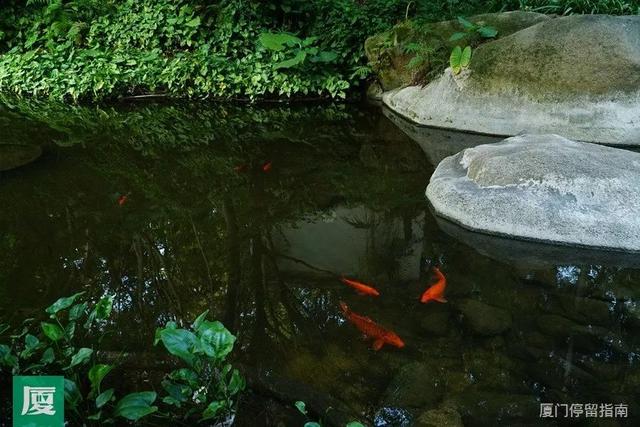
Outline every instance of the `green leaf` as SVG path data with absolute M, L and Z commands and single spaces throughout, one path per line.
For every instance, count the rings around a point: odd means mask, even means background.
M 293 58 L 279 62 L 275 64 L 274 69 L 289 68 L 293 67 L 302 63 L 303 63 L 306 58 L 307 54 L 303 51 L 299 51 L 294 58 Z
M 55 360 L 55 354 L 53 348 L 49 347 L 44 352 L 41 358 L 40 363 L 44 365 L 51 363 Z
M 285 45 L 293 46 L 293 45 L 302 43 L 299 38 L 287 33 L 262 33 L 259 37 L 259 41 L 265 48 L 276 51 L 281 51 L 285 49 Z
M 321 425 L 317 422 L 308 422 L 304 424 L 304 427 L 321 427 Z
M 97 421 L 100 420 L 102 413 L 102 411 L 100 411 L 97 413 L 87 417 L 88 420 L 93 420 Z
M 72 408 L 76 407 L 78 403 L 82 400 L 82 396 L 75 382 L 71 381 L 66 378 L 64 380 L 64 399 L 70 406 Z
M 172 399 L 172 403 L 176 403 L 179 407 L 181 402 L 185 402 L 190 396 L 192 391 L 191 388 L 183 384 L 178 384 L 174 382 L 167 380 L 163 380 L 161 383 L 163 387 L 169 394 Z
M 237 369 L 234 369 L 227 389 L 230 395 L 234 395 L 245 388 L 245 384 L 244 380 Z
M 75 300 L 86 292 L 80 292 L 68 297 L 64 297 L 59 299 L 50 306 L 45 310 L 45 311 L 53 316 L 50 317 L 54 318 L 56 313 L 69 307 L 74 304 Z
M 105 376 L 113 369 L 113 365 L 103 364 L 96 364 L 89 370 L 88 375 L 89 380 L 91 384 L 91 388 L 94 392 L 98 392 L 100 389 L 101 383 Z
M 172 380 L 186 382 L 190 387 L 195 388 L 199 385 L 199 378 L 197 373 L 190 369 L 186 368 L 182 368 L 172 372 L 169 376 Z
M 423 64 L 425 60 L 422 56 L 419 55 L 414 57 L 407 63 L 406 68 L 410 69 L 418 67 Z
M 366 427 L 363 424 L 357 421 L 351 421 L 345 426 L 348 427 Z
M 11 348 L 8 346 L 0 343 L 0 364 L 13 368 L 17 366 L 19 360 L 11 352 Z
M 305 402 L 301 401 L 296 401 L 294 404 L 298 410 L 298 411 L 304 415 L 307 415 L 306 405 Z
M 496 28 L 488 26 L 484 26 L 479 28 L 478 28 L 477 32 L 483 37 L 487 38 L 491 38 L 495 37 L 498 33 L 498 31 Z
M 115 389 L 111 388 L 98 395 L 96 398 L 95 402 L 98 409 L 102 407 L 107 403 L 112 400 L 114 394 L 114 390 Z
M 219 411 L 225 407 L 225 405 L 223 401 L 212 401 L 207 407 L 204 411 L 202 415 L 202 420 L 207 420 L 213 418 L 217 415 Z
M 75 334 L 75 330 L 76 324 L 75 322 L 70 322 L 65 329 L 65 338 L 69 341 L 73 338 Z
M 195 358 L 193 353 L 198 343 L 197 337 L 191 332 L 184 329 L 165 329 L 160 332 L 160 337 L 166 349 L 172 354 L 180 358 L 190 365 L 193 365 Z
M 110 316 L 112 309 L 114 296 L 108 296 L 101 298 L 94 308 L 91 312 L 84 326 L 87 330 L 95 320 L 106 320 Z
M 143 417 L 148 415 L 157 411 L 157 406 L 151 406 L 156 399 L 157 395 L 155 392 L 148 391 L 146 392 L 142 392 L 132 393 L 125 396 L 118 402 L 115 408 L 114 413 L 115 416 L 119 416 L 133 421 L 137 421 Z
M 196 318 L 192 324 L 192 328 L 197 331 L 204 320 L 206 320 L 206 316 L 208 315 L 209 311 L 208 309 L 202 313 Z
M 40 343 L 39 339 L 31 334 L 27 334 L 25 337 L 25 346 L 24 350 L 20 354 L 20 358 L 24 359 L 28 359 L 38 347 Z
M 467 36 L 467 33 L 463 32 L 456 32 L 450 36 L 449 41 L 453 42 L 464 38 Z
M 194 28 L 199 26 L 201 21 L 200 22 L 200 17 L 197 16 L 186 23 L 185 25 L 188 27 Z
M 62 368 L 66 370 L 81 364 L 87 363 L 93 353 L 93 350 L 89 348 L 80 348 L 76 354 L 74 354 L 69 365 L 69 366 Z
M 467 30 L 474 30 L 476 29 L 476 25 L 464 18 L 465 17 L 458 16 L 457 19 L 460 24 Z
M 41 326 L 42 330 L 46 337 L 55 342 L 58 341 L 64 337 L 64 331 L 57 325 L 45 322 L 41 322 Z
M 460 60 L 460 65 L 463 69 L 464 68 L 468 67 L 470 63 L 472 54 L 472 51 L 470 46 L 466 46 L 462 52 Z
M 74 321 L 78 320 L 81 316 L 85 314 L 88 305 L 87 302 L 82 302 L 84 303 L 74 305 L 74 306 L 70 308 L 69 313 L 69 319 L 70 321 Z
M 461 64 L 462 50 L 460 46 L 456 46 L 452 51 L 450 55 L 450 65 L 452 70 L 454 74 L 458 74 L 461 70 Z
M 338 57 L 337 53 L 330 51 L 321 51 L 320 53 L 312 58 L 312 62 L 319 62 L 324 63 L 333 62 Z
M 213 322 L 203 321 L 198 332 L 200 336 L 200 343 L 205 353 L 209 356 L 220 360 L 227 356 L 232 350 L 235 342 L 235 338 L 224 326 L 221 322 L 217 321 Z
M 8 324 L 0 323 L 0 335 L 9 330 L 10 326 Z

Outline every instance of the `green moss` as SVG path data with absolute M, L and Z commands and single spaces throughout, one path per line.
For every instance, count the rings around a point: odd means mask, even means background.
M 475 46 L 484 41 L 472 35 L 464 40 L 451 42 L 449 38 L 455 33 L 461 31 L 461 27 L 457 20 L 452 20 L 433 23 L 429 23 L 418 20 L 408 20 L 396 25 L 390 30 L 368 38 L 365 43 L 365 50 L 371 66 L 378 77 L 384 89 L 389 90 L 418 82 L 424 83 L 439 74 L 447 67 L 450 50 L 456 45 L 468 43 Z M 496 27 L 498 31 L 498 37 L 505 37 L 519 30 L 549 19 L 546 15 L 529 12 L 508 12 L 506 13 L 490 13 L 472 16 L 470 20 L 476 24 Z M 428 60 L 421 64 L 421 69 L 411 69 L 408 65 L 417 53 L 407 53 L 407 47 L 412 45 L 419 45 L 429 50 Z
M 517 91 L 535 99 L 559 99 L 578 94 L 600 96 L 617 92 L 631 93 L 640 88 L 640 66 L 635 59 L 640 53 L 640 46 L 631 39 L 630 34 L 640 34 L 640 17 L 584 16 L 574 16 L 555 19 L 505 38 L 482 46 L 475 53 L 471 65 L 472 76 L 470 88 L 487 93 L 496 93 Z

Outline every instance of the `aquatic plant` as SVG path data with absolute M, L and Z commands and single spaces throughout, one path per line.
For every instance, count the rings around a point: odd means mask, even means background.
M 135 422 L 149 416 L 172 420 L 207 419 L 225 419 L 233 416 L 237 394 L 245 388 L 244 378 L 225 360 L 233 348 L 235 338 L 221 323 L 206 320 L 207 312 L 202 313 L 188 329 L 179 328 L 175 322 L 169 322 L 156 333 L 156 343 L 161 341 L 168 352 L 186 364 L 166 374 L 161 384 L 166 393 L 159 397 L 156 391 L 138 391 L 119 397 L 115 387 L 105 388 L 103 384 L 110 373 L 118 370 L 119 361 L 126 357 L 122 353 L 112 362 L 101 349 L 103 340 L 109 332 L 107 327 L 113 308 L 113 296 L 105 295 L 94 304 L 82 292 L 61 298 L 45 310 L 50 317 L 39 322 L 34 319 L 26 319 L 20 330 L 7 337 L 0 347 L 0 374 L 23 375 L 64 375 L 64 394 L 67 418 L 75 422 L 86 420 L 110 423 L 121 417 Z M 8 325 L 0 324 L 0 338 L 10 330 Z
M 310 417 L 307 409 L 306 408 L 306 403 L 303 401 L 295 401 L 294 405 L 298 411 L 306 417 Z M 322 427 L 321 422 L 309 421 L 304 424 L 304 427 Z M 357 421 L 352 421 L 348 423 L 347 422 L 346 427 L 364 427 L 364 425 Z

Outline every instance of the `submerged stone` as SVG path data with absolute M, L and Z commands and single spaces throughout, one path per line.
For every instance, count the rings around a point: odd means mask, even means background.
M 34 145 L 2 144 L 0 144 L 0 171 L 5 171 L 17 168 L 32 162 L 42 155 L 42 151 L 41 147 Z
M 415 424 L 416 427 L 463 427 L 464 425 L 460 415 L 455 408 L 447 406 L 426 411 L 419 416 Z
M 419 124 L 498 135 L 515 135 L 523 132 L 540 133 L 558 133 L 577 140 L 620 145 L 640 145 L 640 36 L 640 16 L 575 15 L 547 20 L 498 40 L 483 44 L 474 51 L 469 68 L 454 76 L 450 69 L 426 86 L 411 86 L 385 93 L 383 100 L 391 109 Z
M 501 334 L 506 331 L 511 327 L 512 321 L 510 313 L 498 307 L 494 307 L 474 299 L 465 299 L 457 302 L 457 309 L 463 314 L 465 325 L 475 333 L 481 335 L 488 336 Z
M 441 162 L 434 173 L 427 188 L 426 194 L 437 214 L 471 230 L 500 235 L 569 245 L 631 251 L 640 251 L 640 153 L 592 144 L 572 141 L 556 135 L 523 135 L 506 139 L 500 143 L 469 148 Z
M 440 370 L 434 365 L 427 363 L 415 362 L 404 365 L 392 380 L 387 388 L 383 398 L 384 406 L 404 408 L 421 408 L 435 404 L 442 398 L 444 391 L 444 382 Z

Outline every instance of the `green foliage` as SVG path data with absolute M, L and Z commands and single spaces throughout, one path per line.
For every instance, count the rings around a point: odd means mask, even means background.
M 308 37 L 303 40 L 290 34 L 284 33 L 264 33 L 260 35 L 260 41 L 265 48 L 278 52 L 286 51 L 286 54 L 289 58 L 274 64 L 274 69 L 291 68 L 303 64 L 307 61 L 314 63 L 327 63 L 335 61 L 337 54 L 331 51 L 321 51 L 314 45 L 318 41 L 318 37 Z
M 71 419 L 79 422 L 85 419 L 112 424 L 120 417 L 134 422 L 155 413 L 157 417 L 191 419 L 222 419 L 232 414 L 237 396 L 245 387 L 244 380 L 237 369 L 224 361 L 232 350 L 235 338 L 221 323 L 206 320 L 206 312 L 194 321 L 193 332 L 178 328 L 172 321 L 158 331 L 158 335 L 169 352 L 187 363 L 188 367 L 179 368 L 167 374 L 161 385 L 167 393 L 159 399 L 155 391 L 134 392 L 117 399 L 115 387 L 102 391 L 102 385 L 112 371 L 118 369 L 117 365 L 106 363 L 98 363 L 97 349 L 77 345 L 88 342 L 86 336 L 98 337 L 98 344 L 106 333 L 104 326 L 109 319 L 113 308 L 113 296 L 102 297 L 95 304 L 83 299 L 85 292 L 59 299 L 45 310 L 54 322 L 40 322 L 40 332 L 30 333 L 35 319 L 27 319 L 22 330 L 10 336 L 10 343 L 0 344 L 0 374 L 65 375 L 65 400 Z M 84 319 L 85 336 L 76 335 L 76 325 L 81 323 Z M 0 335 L 8 330 L 8 326 L 0 324 Z M 158 412 L 163 405 L 166 411 Z
M 451 53 L 449 62 L 451 67 L 454 74 L 460 74 L 461 70 L 468 67 L 470 63 L 472 52 L 470 46 L 466 46 L 463 50 L 460 46 L 456 46 Z
M 118 96 L 151 93 L 194 98 L 262 98 L 309 96 L 341 98 L 359 85 L 365 64 L 363 43 L 366 36 L 389 27 L 401 16 L 404 2 L 397 0 L 373 0 L 366 2 L 319 0 L 315 1 L 291 0 L 266 5 L 261 1 L 225 0 L 210 4 L 184 0 L 149 0 L 102 2 L 95 0 L 34 2 L 26 6 L 18 0 L 12 0 L 9 7 L 0 11 L 0 26 L 5 33 L 0 44 L 0 91 L 74 101 L 97 100 Z M 260 43 L 263 34 L 288 34 L 296 40 L 281 50 L 269 48 L 279 43 Z
M 294 404 L 298 411 L 305 416 L 309 415 L 306 407 L 306 403 L 302 401 L 296 401 Z M 322 427 L 322 424 L 319 422 L 313 421 L 309 421 L 304 424 L 304 427 Z M 346 427 L 365 427 L 360 422 L 356 421 L 352 421 L 348 423 L 347 422 Z
M 454 33 L 449 39 L 449 41 L 457 41 L 466 38 L 471 35 L 478 35 L 483 38 L 493 38 L 497 36 L 498 32 L 494 27 L 490 26 L 481 26 L 473 23 L 469 21 L 463 17 L 459 16 L 457 19 L 461 26 L 463 31 Z
M 175 323 L 170 323 L 156 331 L 156 344 L 161 341 L 168 352 L 185 362 L 189 368 L 180 368 L 168 374 L 161 384 L 168 394 L 163 400 L 164 403 L 180 408 L 191 399 L 193 403 L 191 411 L 201 414 L 201 419 L 206 420 L 230 413 L 233 408 L 235 396 L 244 389 L 245 383 L 238 370 L 224 361 L 233 348 L 235 338 L 220 322 L 206 320 L 207 312 L 203 312 L 194 322 L 190 329 L 178 328 Z

